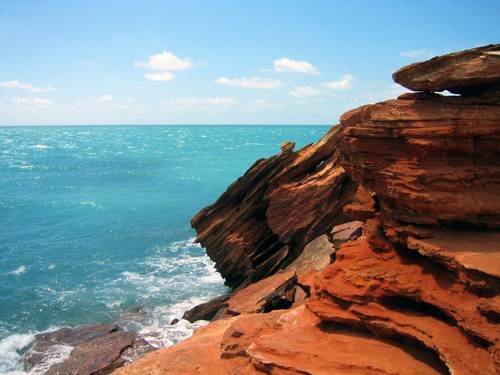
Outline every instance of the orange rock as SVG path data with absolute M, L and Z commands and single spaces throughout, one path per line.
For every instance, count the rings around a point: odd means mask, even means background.
M 296 317 L 289 318 L 289 325 L 280 330 L 263 335 L 247 348 L 247 352 L 255 368 L 269 374 L 312 374 L 316 375 L 345 374 L 439 374 L 443 370 L 440 362 L 431 354 L 422 349 L 409 346 L 399 342 L 377 338 L 370 334 L 360 330 L 328 324 L 307 324 L 309 312 L 292 310 Z
M 405 222 L 438 225 L 442 223 L 469 223 L 494 227 L 500 226 L 500 202 L 498 196 L 500 182 L 500 105 L 474 98 L 445 97 L 434 94 L 413 94 L 397 99 L 358 108 L 343 115 L 341 121 L 343 136 L 340 145 L 346 157 L 344 168 L 360 184 L 376 193 L 384 213 L 389 217 Z
M 489 359 L 491 373 L 499 369 L 494 367 L 499 354 L 500 332 L 498 326 L 480 311 L 480 304 L 489 302 L 489 298 L 481 297 L 471 292 L 457 276 L 423 257 L 415 257 L 409 250 L 397 252 L 389 250 L 382 252 L 373 251 L 366 239 L 344 244 L 337 253 L 337 262 L 326 268 L 316 280 L 314 294 L 316 299 L 337 302 L 345 310 L 337 320 L 352 324 L 360 320 L 356 316 L 354 320 L 351 315 L 354 311 L 360 316 L 363 326 L 375 327 L 375 319 L 369 316 L 369 311 L 355 305 L 366 305 L 374 302 L 406 309 L 404 313 L 392 314 L 397 323 L 407 327 L 411 322 L 418 331 L 426 332 L 432 324 L 437 324 L 434 318 L 445 322 L 451 328 L 446 332 L 451 335 L 451 331 L 465 335 L 462 341 L 457 341 L 457 346 L 462 346 L 464 350 L 472 350 L 462 344 L 468 340 L 476 340 L 481 344 L 474 346 L 474 350 L 482 350 Z M 418 336 L 416 330 L 413 334 L 393 327 L 391 329 L 399 334 L 412 337 L 431 347 L 439 344 L 430 336 L 431 344 Z M 316 309 L 310 304 L 311 309 L 323 319 L 328 319 L 328 314 Z M 381 327 L 388 321 L 384 314 L 379 312 Z M 444 363 L 452 361 L 446 354 L 436 349 L 445 358 Z M 441 332 L 444 326 L 440 323 L 435 330 Z M 460 369 L 465 373 L 474 373 L 470 370 Z M 453 355 L 460 356 L 456 348 Z M 470 363 L 472 369 L 478 364 Z M 464 366 L 456 365 L 459 369 Z
M 426 61 L 413 64 L 403 67 L 393 74 L 394 81 L 414 91 L 439 91 L 448 90 L 455 93 L 465 94 L 478 93 L 496 86 L 500 86 L 500 44 L 495 44 L 476 48 L 453 53 L 437 57 Z
M 230 286 L 237 288 L 223 315 L 183 343 L 148 355 L 118 373 L 122 374 L 401 374 L 500 374 L 500 234 L 500 78 L 498 44 L 445 56 L 404 68 L 395 74 L 395 80 L 417 90 L 450 90 L 469 95 L 464 97 L 412 92 L 395 99 L 358 108 L 343 115 L 340 126 L 332 128 L 319 142 L 294 152 L 291 142 L 284 144 L 280 154 L 258 161 L 214 203 L 200 212 L 192 221 L 201 242 Z M 338 240 L 357 239 L 362 226 L 364 237 L 343 244 L 332 259 L 332 227 L 340 225 L 333 231 Z M 352 220 L 362 220 L 346 234 L 341 231 Z
M 114 372 L 115 375 L 193 375 L 211 375 L 234 374 L 242 375 L 251 374 L 256 374 L 255 370 L 250 366 L 248 359 L 241 357 L 237 357 L 230 360 L 220 360 L 220 353 L 219 348 L 224 333 L 236 318 L 213 322 L 207 326 L 200 329 L 189 339 L 179 344 L 160 350 L 153 352 L 133 363 Z
M 297 258 L 306 244 L 321 235 L 329 232 L 334 224 L 349 221 L 350 214 L 368 216 L 373 215 L 375 203 L 370 194 L 353 182 L 340 165 L 343 159 L 337 146 L 340 134 L 339 129 L 334 127 L 316 144 L 307 146 L 294 153 L 289 146 L 278 154 L 267 159 L 260 159 L 213 204 L 199 212 L 191 221 L 198 234 L 196 239 L 204 246 L 229 286 L 234 287 L 244 286 L 273 274 Z M 345 208 L 351 204 L 351 209 Z
M 500 292 L 500 231 L 478 228 L 464 228 L 422 227 L 414 225 L 406 225 L 393 220 L 384 219 L 384 232 L 388 239 L 435 261 L 440 263 L 453 272 L 458 274 L 461 280 L 482 293 L 491 294 Z

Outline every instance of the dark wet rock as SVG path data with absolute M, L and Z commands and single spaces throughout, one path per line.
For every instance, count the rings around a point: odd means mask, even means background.
M 192 323 L 201 320 L 212 320 L 221 308 L 227 307 L 226 302 L 232 294 L 226 294 L 221 296 L 216 297 L 209 301 L 198 305 L 190 309 L 185 312 L 182 318 Z
M 28 371 L 46 360 L 48 356 L 56 350 L 58 346 L 67 346 L 72 347 L 69 357 L 63 361 L 52 365 L 45 374 L 54 375 L 58 374 L 92 375 L 107 374 L 129 361 L 133 360 L 154 349 L 151 345 L 142 339 L 138 338 L 136 333 L 128 332 L 113 324 L 99 324 L 73 328 L 64 328 L 54 331 L 36 335 L 34 341 L 24 350 L 23 361 L 25 367 Z

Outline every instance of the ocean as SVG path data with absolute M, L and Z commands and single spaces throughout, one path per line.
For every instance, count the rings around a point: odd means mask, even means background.
M 227 291 L 223 281 L 202 248 L 194 242 L 195 233 L 190 227 L 190 220 L 199 210 L 212 202 L 257 159 L 277 153 L 281 142 L 291 140 L 299 147 L 316 141 L 328 130 L 327 126 L 64 126 L 0 127 L 0 374 L 25 374 L 19 361 L 21 348 L 31 341 L 36 333 L 63 327 L 104 322 L 117 322 L 138 332 L 152 344 L 158 347 L 170 345 L 189 336 L 197 325 L 182 321 L 174 326 L 169 324 L 172 319 L 181 317 L 184 310 Z M 43 365 L 47 366 L 69 354 L 62 349 Z M 34 368 L 31 374 L 42 373 L 47 367 Z

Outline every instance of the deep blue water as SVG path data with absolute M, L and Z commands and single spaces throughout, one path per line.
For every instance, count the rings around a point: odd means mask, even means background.
M 18 367 L 16 350 L 31 339 L 33 333 L 57 327 L 99 322 L 122 321 L 138 330 L 155 345 L 167 345 L 189 335 L 192 326 L 184 322 L 175 326 L 169 326 L 170 320 L 195 303 L 224 292 L 223 282 L 202 248 L 193 243 L 194 232 L 190 227 L 190 219 L 198 210 L 211 203 L 258 158 L 269 156 L 279 151 L 279 143 L 291 139 L 300 146 L 317 141 L 328 127 L 304 126 L 123 126 L 89 127 L 0 127 L 0 374 L 11 373 Z

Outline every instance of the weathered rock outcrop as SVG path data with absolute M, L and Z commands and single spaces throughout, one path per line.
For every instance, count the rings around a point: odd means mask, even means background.
M 292 144 L 284 144 L 280 154 L 257 163 L 214 204 L 202 211 L 192 220 L 200 241 L 235 291 L 216 315 L 214 321 L 181 344 L 150 355 L 117 372 L 123 374 L 445 374 L 463 375 L 500 373 L 500 149 L 499 45 L 493 45 L 451 54 L 406 67 L 395 73 L 395 80 L 414 90 L 436 91 L 449 90 L 465 96 L 443 96 L 429 92 L 406 94 L 398 98 L 356 109 L 342 115 L 340 125 L 331 129 L 319 142 L 294 153 Z
M 486 100 L 420 93 L 404 95 L 397 99 L 362 107 L 344 114 L 341 118 L 342 139 L 340 145 L 347 159 L 344 166 L 352 178 L 377 194 L 383 212 L 395 219 L 418 224 L 467 223 L 496 227 L 500 226 L 500 200 L 497 195 L 500 190 L 500 151 L 498 144 L 500 137 L 500 103 Z
M 233 287 L 244 286 L 268 276 L 285 267 L 298 256 L 305 245 L 320 235 L 329 232 L 333 225 L 354 219 L 372 217 L 375 203 L 370 195 L 351 180 L 341 165 L 343 158 L 337 147 L 341 134 L 338 128 L 332 128 L 317 144 L 307 146 L 295 153 L 290 147 L 273 157 L 259 160 L 212 205 L 204 209 L 193 218 L 192 224 L 198 233 L 197 239 L 206 249 L 229 286 Z

